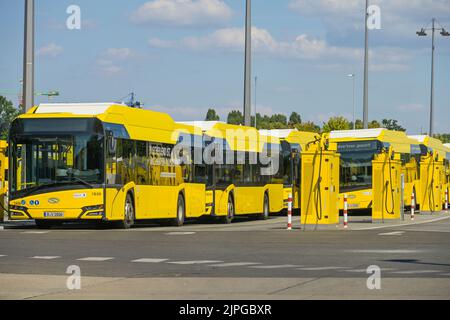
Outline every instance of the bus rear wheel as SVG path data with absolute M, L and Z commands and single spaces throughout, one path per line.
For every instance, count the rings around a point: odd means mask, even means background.
M 224 222 L 227 224 L 231 224 L 234 218 L 235 213 L 233 197 L 232 199 L 231 195 L 228 199 L 227 210 L 227 214 L 224 218 Z
M 124 212 L 124 219 L 118 223 L 118 227 L 121 229 L 129 229 L 134 225 L 135 215 L 135 211 L 133 202 L 132 197 L 130 193 L 128 193 L 125 201 Z
M 265 193 L 264 198 L 263 208 L 263 212 L 259 215 L 259 219 L 262 220 L 267 220 L 269 217 L 270 212 L 269 205 L 269 198 L 267 193 Z
M 173 219 L 173 226 L 180 227 L 184 225 L 185 219 L 185 202 L 184 198 L 181 194 L 178 196 L 177 207 L 177 215 L 175 219 Z

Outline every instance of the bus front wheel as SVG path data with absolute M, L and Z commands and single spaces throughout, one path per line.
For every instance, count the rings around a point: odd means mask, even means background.
M 129 229 L 134 225 L 135 213 L 134 206 L 131 194 L 129 192 L 126 197 L 124 209 L 124 219 L 118 223 L 118 227 L 122 229 Z

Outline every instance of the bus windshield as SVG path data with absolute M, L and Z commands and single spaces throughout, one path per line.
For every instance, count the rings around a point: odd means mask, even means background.
M 66 133 L 58 132 L 50 133 L 52 124 L 48 118 L 48 129 L 44 132 L 40 132 L 33 134 L 25 132 L 11 135 L 11 162 L 12 166 L 11 173 L 11 193 L 22 191 L 32 191 L 46 187 L 65 185 L 82 185 L 89 187 L 103 183 L 104 170 L 103 151 L 103 134 L 89 130 L 70 131 Z
M 341 155 L 340 178 L 340 188 L 341 192 L 347 192 L 372 188 L 372 160 L 374 160 L 374 155 L 380 152 L 379 141 L 360 141 L 358 142 L 350 142 L 338 143 L 338 151 Z

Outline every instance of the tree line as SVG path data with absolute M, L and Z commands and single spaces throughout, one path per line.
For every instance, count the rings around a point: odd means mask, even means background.
M 296 112 L 292 112 L 290 116 L 288 117 L 283 114 L 274 114 L 270 116 L 266 115 L 256 114 L 256 129 L 297 129 L 301 131 L 314 132 L 318 133 L 325 132 L 329 132 L 335 130 L 350 130 L 354 128 L 357 129 L 363 129 L 363 121 L 359 119 L 355 121 L 355 127 L 352 122 L 341 116 L 332 117 L 321 125 L 315 123 L 311 121 L 303 122 L 301 116 Z M 384 119 L 380 121 L 374 120 L 369 123 L 369 128 L 384 128 L 397 131 L 406 131 L 406 129 L 400 125 L 398 121 L 394 119 Z M 244 119 L 242 112 L 238 110 L 232 110 L 227 117 L 227 124 L 243 125 Z M 208 109 L 205 119 L 207 121 L 220 121 L 220 118 L 214 109 Z M 255 116 L 251 116 L 251 120 L 252 126 L 255 126 Z

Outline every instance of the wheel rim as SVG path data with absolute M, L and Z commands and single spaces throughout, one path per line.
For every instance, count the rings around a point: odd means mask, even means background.
M 179 222 L 183 222 L 184 218 L 184 213 L 183 206 L 181 202 L 182 201 L 179 201 L 178 210 L 178 220 Z
M 268 211 L 268 205 L 267 198 L 264 204 L 264 212 L 263 212 L 265 217 L 268 217 L 269 213 L 268 214 L 269 209 Z
M 233 208 L 233 204 L 230 200 L 228 203 L 228 219 L 230 220 L 232 219 L 234 215 Z
M 131 203 L 129 202 L 131 201 L 127 201 L 125 207 L 125 221 L 129 224 L 131 224 L 133 215 L 133 208 Z

